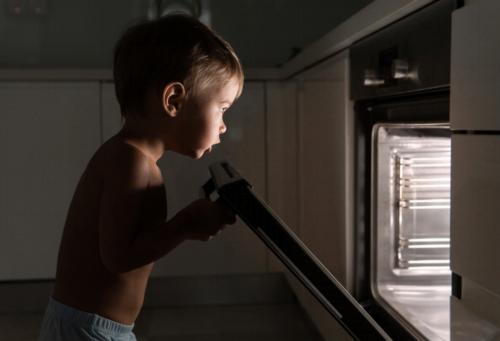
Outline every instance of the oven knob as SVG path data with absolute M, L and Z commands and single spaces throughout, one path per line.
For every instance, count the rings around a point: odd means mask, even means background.
M 378 77 L 376 71 L 371 69 L 367 69 L 364 73 L 364 79 L 363 84 L 366 86 L 379 86 L 384 84 L 386 80 L 379 78 Z
M 418 79 L 418 75 L 416 71 L 410 71 L 409 63 L 405 60 L 399 59 L 394 59 L 391 66 L 391 75 L 393 79 L 402 80 L 416 80 Z

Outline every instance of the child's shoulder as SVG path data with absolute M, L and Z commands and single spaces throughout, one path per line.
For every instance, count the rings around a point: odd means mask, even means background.
M 150 158 L 138 147 L 132 143 L 122 138 L 114 137 L 103 144 L 96 154 L 96 161 L 109 176 L 147 176 L 150 172 L 153 165 Z

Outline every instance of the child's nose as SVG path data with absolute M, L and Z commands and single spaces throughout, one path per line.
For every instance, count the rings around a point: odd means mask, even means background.
M 223 123 L 225 122 L 222 122 L 220 127 L 219 132 L 220 134 L 224 134 L 226 132 L 227 128 L 225 124 Z

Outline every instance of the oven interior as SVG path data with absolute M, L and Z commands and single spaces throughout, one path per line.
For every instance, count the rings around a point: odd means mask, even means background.
M 450 176 L 451 132 L 449 126 L 449 89 L 443 88 L 422 93 L 355 102 L 356 126 L 356 198 L 356 258 L 355 271 L 356 281 L 355 294 L 377 321 L 397 339 L 449 339 L 449 298 L 451 291 L 451 275 L 449 266 L 450 236 L 449 212 L 450 208 Z
M 450 172 L 451 142 L 449 126 L 445 124 L 383 123 L 374 125 L 372 130 L 371 233 L 372 237 L 371 272 L 371 291 L 376 300 L 387 309 L 393 311 L 397 317 L 414 328 L 421 334 L 430 339 L 447 339 L 449 335 L 449 298 L 451 291 L 450 250 Z

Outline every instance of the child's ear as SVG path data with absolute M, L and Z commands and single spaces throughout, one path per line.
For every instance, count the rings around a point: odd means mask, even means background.
M 185 99 L 186 92 L 184 87 L 182 83 L 178 82 L 171 82 L 173 83 L 168 83 L 165 87 L 163 91 L 162 98 L 162 105 L 165 112 L 168 116 L 175 117 L 180 109 Z

